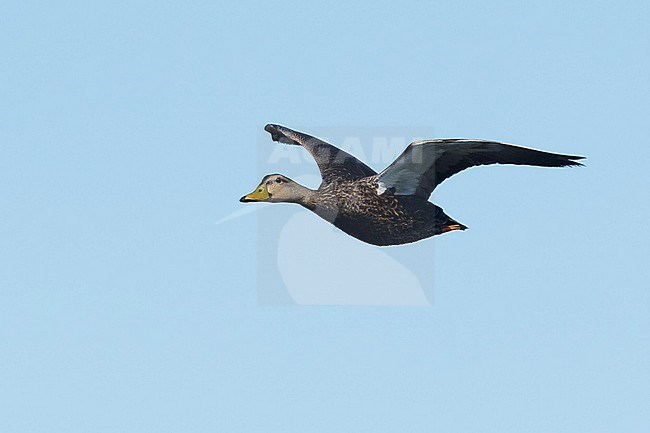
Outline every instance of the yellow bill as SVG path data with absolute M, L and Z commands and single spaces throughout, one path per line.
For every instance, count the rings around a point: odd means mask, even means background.
M 270 198 L 267 188 L 265 184 L 260 184 L 254 191 L 244 196 L 240 200 L 240 202 L 253 202 L 264 201 Z

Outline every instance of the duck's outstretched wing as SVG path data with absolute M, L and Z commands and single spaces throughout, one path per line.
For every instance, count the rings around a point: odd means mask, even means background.
M 353 180 L 374 175 L 377 173 L 365 164 L 346 152 L 332 145 L 312 136 L 278 125 L 268 124 L 264 129 L 271 134 L 273 140 L 281 143 L 293 145 L 299 145 L 305 148 L 312 156 L 315 160 L 320 170 L 323 181 L 328 183 L 336 179 L 340 179 Z
M 460 139 L 440 139 L 412 142 L 406 149 L 395 161 L 377 176 L 380 193 L 387 189 L 392 189 L 396 195 L 413 195 L 428 199 L 433 190 L 446 179 L 463 170 L 474 166 L 494 164 L 512 164 L 551 167 L 578 166 L 583 165 L 576 161 L 584 157 L 551 153 L 523 147 L 493 141 Z

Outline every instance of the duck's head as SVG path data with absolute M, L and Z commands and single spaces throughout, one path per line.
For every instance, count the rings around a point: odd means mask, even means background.
M 240 202 L 300 202 L 304 196 L 306 188 L 283 175 L 279 174 L 271 174 L 264 177 L 258 187 L 252 192 L 240 198 Z

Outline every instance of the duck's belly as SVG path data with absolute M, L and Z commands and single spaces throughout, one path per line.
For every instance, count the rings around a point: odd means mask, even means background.
M 333 220 L 333 224 L 348 234 L 358 239 L 371 244 L 380 246 L 395 245 L 414 242 L 442 232 L 440 228 L 446 216 L 440 208 L 427 201 L 416 199 L 412 197 L 400 198 L 394 196 L 387 200 L 383 200 L 378 203 L 367 202 L 346 204 L 342 203 L 341 210 Z

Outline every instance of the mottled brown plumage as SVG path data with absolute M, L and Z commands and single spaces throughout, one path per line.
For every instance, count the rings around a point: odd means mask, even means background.
M 377 194 L 377 180 L 373 176 L 355 180 L 347 180 L 322 184 L 320 188 L 306 198 L 301 204 L 311 210 L 349 235 L 368 243 L 381 246 L 409 243 L 451 230 L 464 230 L 465 226 L 458 223 L 446 215 L 441 208 L 426 200 L 412 196 L 397 196 L 388 191 L 381 195 Z
M 266 125 L 265 130 L 272 134 L 272 139 L 282 143 L 303 146 L 316 160 L 323 179 L 318 190 L 310 190 L 279 174 L 267 175 L 255 191 L 241 198 L 241 202 L 260 201 L 297 203 L 305 207 L 350 235 L 367 243 L 382 246 L 403 244 L 413 242 L 449 231 L 464 230 L 465 226 L 447 216 L 441 208 L 427 200 L 435 187 L 447 178 L 460 171 L 473 166 L 498 163 L 532 165 L 554 167 L 582 165 L 576 161 L 582 157 L 550 153 L 492 141 L 452 139 L 414 142 L 385 170 L 379 174 L 349 154 L 317 138 L 277 125 Z

